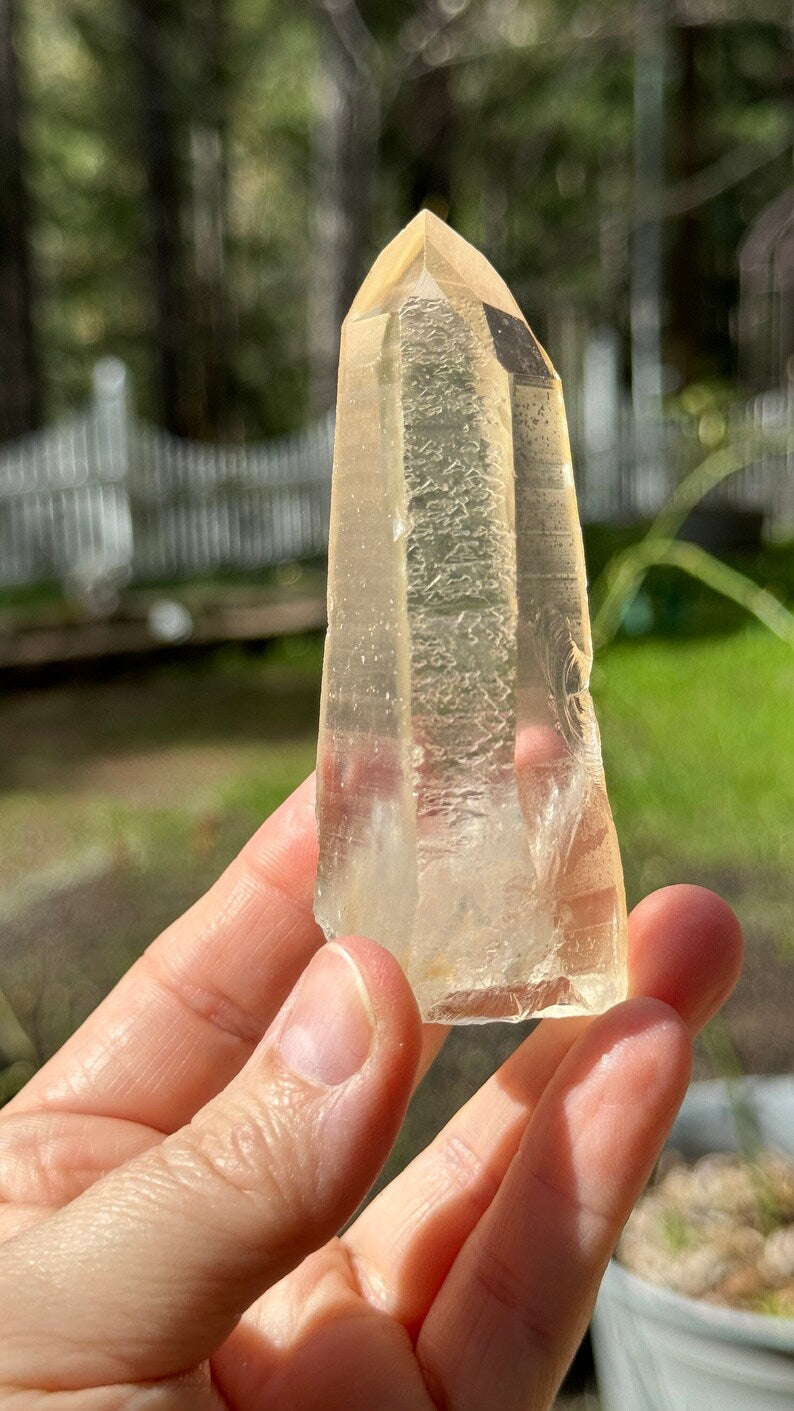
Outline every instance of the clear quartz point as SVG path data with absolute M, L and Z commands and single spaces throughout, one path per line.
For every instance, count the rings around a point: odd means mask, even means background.
M 453 1023 L 599 1013 L 626 994 L 626 917 L 620 856 L 605 787 L 598 731 L 588 687 L 592 656 L 583 553 L 560 380 L 501 278 L 482 255 L 433 215 L 423 211 L 383 251 L 365 280 L 342 327 L 329 555 L 328 615 L 318 759 L 319 862 L 314 911 L 327 937 L 356 933 L 378 940 L 402 962 L 426 1020 Z

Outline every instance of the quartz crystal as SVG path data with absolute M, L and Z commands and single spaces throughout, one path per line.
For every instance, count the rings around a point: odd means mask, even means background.
M 314 910 L 327 937 L 356 933 L 378 940 L 402 962 L 426 1020 L 455 1023 L 599 1013 L 626 994 L 626 925 L 621 863 L 604 783 L 598 731 L 588 687 L 592 656 L 583 554 L 560 379 L 502 280 L 482 255 L 435 217 L 423 211 L 383 251 L 365 280 L 343 325 L 332 490 L 328 607 L 318 764 L 319 866 Z

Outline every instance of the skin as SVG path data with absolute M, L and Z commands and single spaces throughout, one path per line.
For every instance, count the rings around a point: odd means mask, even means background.
M 644 900 L 630 918 L 632 998 L 599 1018 L 543 1022 L 428 1147 L 338 1238 L 389 1152 L 415 1081 L 443 1042 L 443 1030 L 422 1026 L 402 971 L 376 943 L 354 937 L 324 949 L 311 909 L 316 852 L 312 780 L 308 780 L 261 829 L 210 892 L 160 937 L 80 1030 L 7 1107 L 0 1119 L 0 1299 L 4 1335 L 0 1358 L 0 1406 L 7 1411 L 189 1411 L 275 1407 L 341 1411 L 540 1411 L 550 1405 L 590 1314 L 598 1282 L 625 1220 L 651 1170 L 689 1080 L 691 1037 L 727 996 L 740 971 L 741 937 L 737 920 L 719 897 L 693 886 L 670 887 Z

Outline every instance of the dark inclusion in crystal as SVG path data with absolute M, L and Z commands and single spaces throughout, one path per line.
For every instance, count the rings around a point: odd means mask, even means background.
M 520 382 L 541 384 L 554 382 L 554 375 L 541 353 L 539 345 L 524 320 L 485 303 L 483 307 L 497 357 L 501 365 Z

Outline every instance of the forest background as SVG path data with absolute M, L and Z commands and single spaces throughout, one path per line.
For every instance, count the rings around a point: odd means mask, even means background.
M 562 374 L 570 410 L 580 399 L 588 348 L 607 349 L 623 400 L 613 399 L 620 426 L 678 417 L 688 464 L 730 453 L 727 404 L 794 403 L 791 243 L 772 323 L 749 321 L 742 261 L 749 234 L 771 209 L 781 231 L 791 215 L 794 11 L 785 0 L 0 0 L 0 443 L 59 422 L 86 400 L 95 364 L 108 355 L 126 362 L 139 416 L 180 437 L 225 443 L 259 441 L 305 427 L 333 404 L 340 320 L 376 251 L 424 204 L 449 221 L 497 265 Z M 144 653 L 140 658 L 0 678 L 0 1103 L 15 1092 L 85 1017 L 155 935 L 210 884 L 258 824 L 314 765 L 322 643 L 310 634 L 254 646 Z M 670 567 L 653 567 L 616 637 L 597 656 L 593 684 L 630 902 L 665 883 L 688 879 L 716 887 L 737 908 L 747 935 L 747 968 L 724 1021 L 696 1053 L 697 1077 L 737 1063 L 754 1072 L 790 1071 L 794 974 L 794 772 L 790 767 L 794 653 L 742 609 Z M 457 1031 L 417 1096 L 384 1180 L 420 1148 L 526 1031 L 497 1025 Z M 147 585 L 194 610 L 199 596 L 301 589 L 322 603 L 322 566 L 284 565 L 244 581 Z M 63 585 L 25 583 L 0 593 L 0 645 L 43 616 L 74 611 L 51 600 Z M 781 604 L 794 602 L 794 545 L 760 542 L 737 564 Z M 593 580 L 648 526 L 587 524 L 586 550 Z M 627 473 L 638 471 L 629 434 Z
M 333 400 L 339 324 L 356 284 L 379 246 L 424 203 L 449 219 L 495 262 L 565 373 L 590 330 L 606 326 L 618 335 L 625 378 L 667 395 L 702 380 L 768 382 L 780 371 L 742 364 L 737 250 L 757 214 L 791 182 L 792 19 L 784 0 L 263 0 L 0 0 L 0 438 L 14 436 L 69 409 L 85 395 L 95 360 L 110 353 L 129 363 L 141 412 L 176 433 L 200 439 L 261 437 L 299 427 Z

